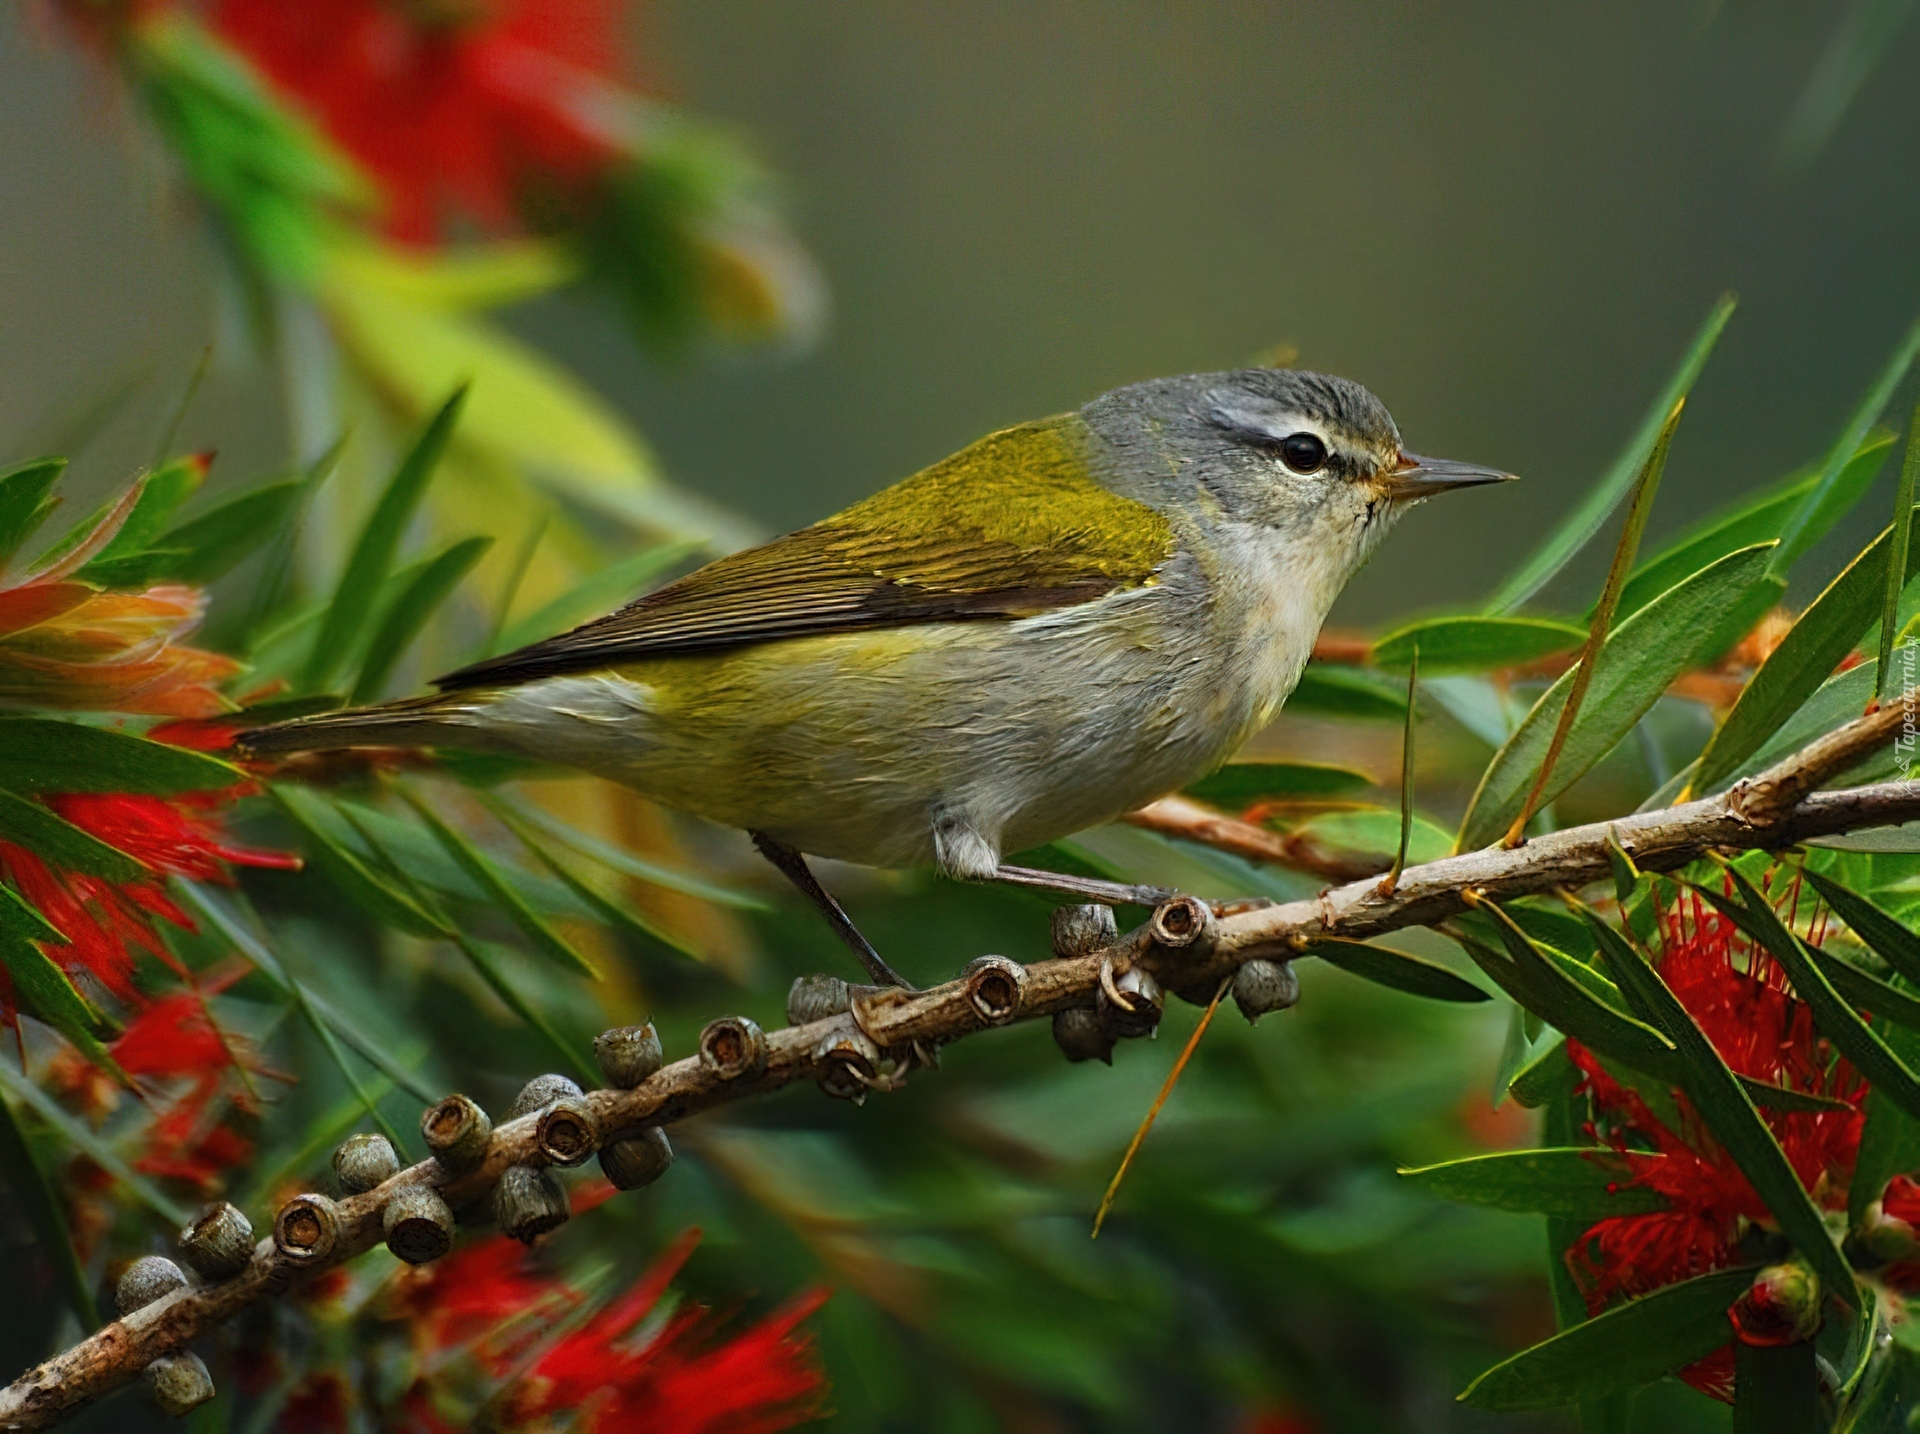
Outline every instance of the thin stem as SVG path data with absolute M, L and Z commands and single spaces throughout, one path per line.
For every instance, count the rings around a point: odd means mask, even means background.
M 1915 497 L 1916 479 L 1920 477 L 1920 404 L 1916 406 L 1909 428 L 1908 440 L 1897 485 L 1887 563 L 1887 577 L 1879 642 L 1875 701 L 1883 701 L 1887 694 L 1901 595 L 1904 588 L 1911 534 L 1911 513 Z

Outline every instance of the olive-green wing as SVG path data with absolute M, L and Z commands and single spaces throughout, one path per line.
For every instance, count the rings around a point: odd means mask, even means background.
M 1091 437 L 1075 414 L 1005 430 L 820 523 L 762 546 L 725 557 L 600 620 L 436 680 L 442 689 L 503 685 L 674 654 L 709 651 L 808 635 L 944 621 L 1024 617 L 1148 582 L 1174 551 L 1173 531 L 1161 513 L 1105 489 L 1090 477 L 1085 457 Z

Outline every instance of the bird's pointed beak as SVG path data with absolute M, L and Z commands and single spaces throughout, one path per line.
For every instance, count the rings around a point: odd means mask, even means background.
M 1390 497 L 1397 502 L 1415 501 L 1457 489 L 1516 480 L 1516 475 L 1480 466 L 1455 461 L 1402 453 L 1396 466 L 1383 475 L 1383 482 Z

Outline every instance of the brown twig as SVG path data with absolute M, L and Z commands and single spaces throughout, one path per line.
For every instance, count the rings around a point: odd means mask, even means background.
M 1142 828 L 1226 851 L 1257 863 L 1281 866 L 1329 881 L 1346 882 L 1379 875 L 1389 869 L 1391 860 L 1380 855 L 1331 848 L 1301 833 L 1277 833 L 1253 823 L 1219 813 L 1183 796 L 1164 798 L 1125 816 L 1123 821 Z
M 1803 794 L 1826 777 L 1853 764 L 1898 729 L 1883 713 L 1857 721 L 1725 796 L 1546 834 L 1517 849 L 1493 848 L 1407 868 L 1393 892 L 1382 893 L 1376 880 L 1356 881 L 1310 900 L 1238 910 L 1227 902 L 1205 938 L 1172 947 L 1154 941 L 1151 922 L 1101 951 L 1037 962 L 1022 969 L 1009 1010 L 982 1013 L 974 975 L 914 993 L 888 987 L 858 993 L 849 1012 L 765 1034 L 765 1059 L 734 1067 L 695 1057 L 668 1064 L 633 1088 L 593 1091 L 581 1099 L 599 1146 L 804 1079 L 832 1079 L 851 1050 L 873 1049 L 895 1058 L 898 1074 L 917 1063 L 915 1053 L 996 1026 L 1096 1004 L 1102 970 L 1141 965 L 1169 989 L 1205 1000 L 1245 962 L 1256 957 L 1291 959 L 1304 941 L 1323 936 L 1359 938 L 1444 920 L 1466 908 L 1468 892 L 1494 901 L 1607 878 L 1610 836 L 1646 871 L 1672 870 L 1716 849 L 1778 849 L 1814 837 L 1920 819 L 1920 780 L 1888 783 L 1831 793 Z M 429 1159 L 333 1206 L 339 1229 L 329 1248 L 301 1259 L 264 1238 L 246 1267 L 229 1279 L 179 1290 L 113 1322 L 0 1390 L 0 1429 L 43 1429 L 136 1376 L 157 1357 L 172 1354 L 255 1302 L 274 1297 L 381 1242 L 385 1209 L 399 1194 L 423 1186 L 437 1189 L 457 1213 L 479 1208 L 509 1167 L 546 1164 L 537 1135 L 539 1116 L 526 1116 L 495 1128 L 476 1162 L 456 1173 Z M 1776 807 L 1788 792 L 1803 793 L 1793 805 Z

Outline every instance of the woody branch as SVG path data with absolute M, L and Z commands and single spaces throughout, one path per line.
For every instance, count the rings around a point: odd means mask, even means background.
M 389 1207 L 433 1191 L 458 1215 L 480 1210 L 509 1170 L 575 1163 L 597 1149 L 805 1078 L 841 1096 L 894 1084 L 938 1046 L 992 1027 L 1093 1006 L 1129 971 L 1142 970 L 1176 993 L 1205 1002 L 1240 965 L 1255 958 L 1287 960 L 1308 940 L 1329 936 L 1360 938 L 1445 920 L 1481 897 L 1501 900 L 1560 887 L 1576 887 L 1608 875 L 1610 838 L 1646 870 L 1673 870 L 1713 850 L 1779 849 L 1817 837 L 1920 819 L 1920 781 L 1900 781 L 1830 792 L 1812 790 L 1889 742 L 1899 729 L 1896 707 L 1863 717 L 1724 795 L 1544 835 L 1512 850 L 1493 848 L 1408 868 L 1390 893 L 1368 878 L 1287 904 L 1166 902 L 1144 926 L 1091 950 L 1023 966 L 984 957 L 959 978 L 924 991 L 855 987 L 843 1011 L 766 1034 L 740 1018 L 721 1018 L 702 1033 L 700 1054 L 659 1067 L 630 1088 L 601 1089 L 502 1124 L 458 1161 L 441 1156 L 402 1170 L 370 1190 L 337 1201 L 301 1196 L 280 1212 L 275 1235 L 259 1241 L 241 1269 L 222 1280 L 180 1288 L 124 1316 L 0 1390 L 0 1429 L 42 1429 L 130 1380 L 256 1301 L 272 1298 L 363 1253 L 386 1237 Z

